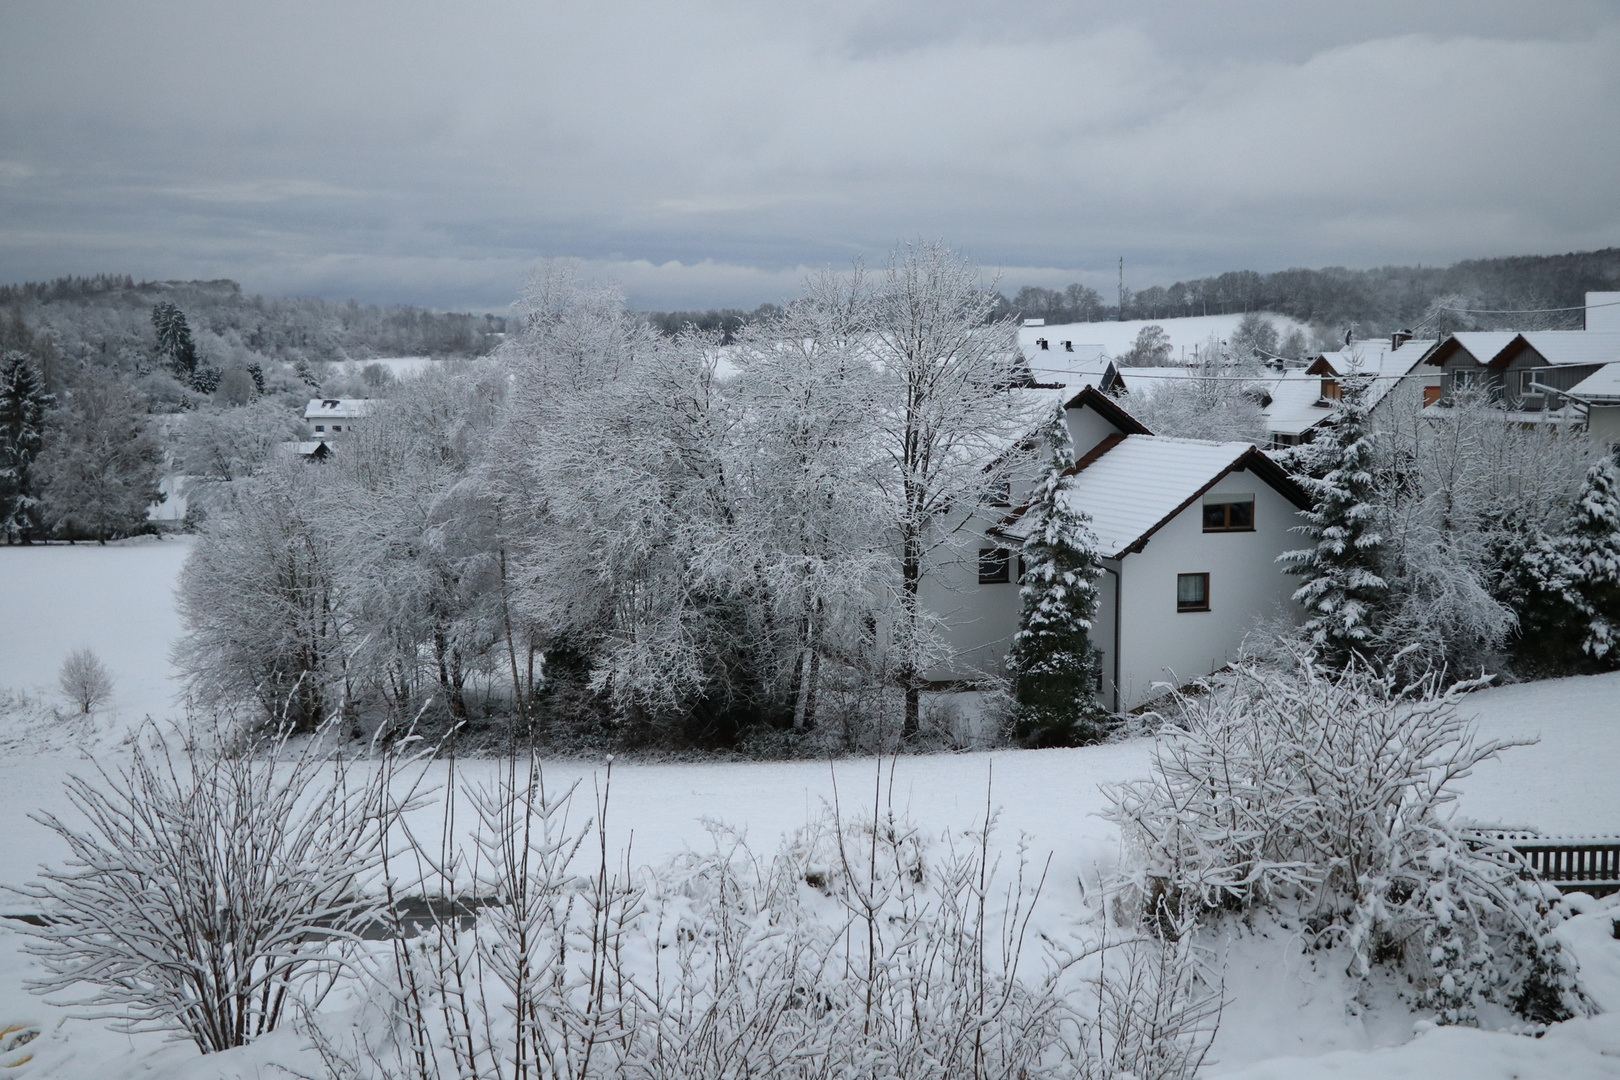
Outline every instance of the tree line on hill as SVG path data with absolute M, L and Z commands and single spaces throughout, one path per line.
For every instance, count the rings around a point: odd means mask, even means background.
M 1568 329 L 1581 327 L 1581 311 L 1585 291 L 1620 290 L 1620 247 L 1589 252 L 1467 260 L 1448 266 L 1388 266 L 1370 269 L 1294 268 L 1266 274 L 1245 270 L 1123 292 L 1123 304 L 1077 282 L 1057 289 L 1026 285 L 1011 297 L 997 293 L 992 317 L 1041 318 L 1052 324 L 1155 319 L 1269 311 L 1320 327 L 1322 337 L 1339 337 L 1348 328 L 1366 337 L 1409 328 L 1422 328 L 1427 334 L 1486 329 Z M 669 335 L 688 325 L 734 334 L 738 327 L 773 315 L 776 305 L 765 304 L 751 313 L 740 309 L 647 313 L 647 320 Z

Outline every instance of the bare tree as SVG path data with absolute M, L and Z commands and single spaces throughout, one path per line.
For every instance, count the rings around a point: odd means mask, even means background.
M 65 659 L 59 673 L 59 684 L 64 694 L 87 716 L 110 697 L 113 684 L 111 675 L 90 648 L 84 647 L 71 652 Z

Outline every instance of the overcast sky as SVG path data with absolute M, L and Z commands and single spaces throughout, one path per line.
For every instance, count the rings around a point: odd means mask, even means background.
M 0 0 L 0 282 L 107 271 L 146 277 L 235 277 L 250 291 L 481 309 L 502 309 L 539 259 L 570 256 L 623 281 L 636 308 L 748 306 L 794 294 L 804 269 L 882 256 L 899 238 L 944 237 L 1015 287 L 1080 280 L 1110 291 L 1121 254 L 1129 285 L 1144 286 L 1227 269 L 1449 262 L 1463 257 L 1591 249 L 1620 243 L 1620 4 L 1613 0 L 1158 0 L 1000 3 L 731 0 L 619 3 L 224 0 Z

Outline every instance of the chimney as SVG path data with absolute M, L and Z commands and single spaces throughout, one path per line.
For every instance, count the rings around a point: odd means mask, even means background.
M 1406 342 L 1412 339 L 1414 333 L 1409 329 L 1393 332 L 1391 338 L 1391 347 L 1392 351 L 1397 350 Z
M 1049 349 L 1049 340 L 1043 337 L 1035 339 L 1038 345 L 1040 350 L 1045 351 Z
M 1074 352 L 1072 340 L 1065 340 L 1063 344 L 1066 352 Z

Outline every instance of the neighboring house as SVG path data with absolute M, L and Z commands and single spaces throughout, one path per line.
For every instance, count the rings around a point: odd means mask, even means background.
M 1106 394 L 1088 386 L 1066 403 L 1066 417 L 1078 458 L 1065 483 L 1070 501 L 1091 518 L 1105 566 L 1092 640 L 1102 653 L 1101 703 L 1115 710 L 1135 708 L 1173 687 L 1220 669 L 1234 658 L 1246 637 L 1263 618 L 1298 616 L 1290 597 L 1298 584 L 1276 561 L 1279 555 L 1302 544 L 1292 531 L 1309 498 L 1279 466 L 1249 442 L 1222 443 L 1154 436 Z M 976 558 L 941 567 L 926 581 L 922 601 L 944 619 L 955 660 L 930 674 L 935 680 L 964 682 L 1003 673 L 1005 656 L 1022 613 L 1018 586 L 1021 507 L 985 531 Z
M 352 432 L 355 421 L 362 419 L 371 413 L 374 403 L 372 399 L 311 399 L 307 405 L 303 415 L 306 422 L 310 425 L 317 441 Z
M 1441 393 L 1441 374 L 1423 364 L 1435 341 L 1411 339 L 1400 333 L 1387 338 L 1353 343 L 1335 352 L 1318 355 L 1304 370 L 1292 370 L 1265 385 L 1268 399 L 1263 410 L 1271 447 L 1293 446 L 1312 440 L 1319 425 L 1330 416 L 1332 403 L 1342 398 L 1343 381 L 1355 371 L 1369 377 L 1366 404 L 1375 417 L 1395 408 L 1416 411 L 1439 400 Z
M 1448 402 L 1462 391 L 1482 392 L 1501 402 L 1514 419 L 1528 422 L 1549 421 L 1576 422 L 1579 418 L 1565 394 L 1607 364 L 1620 360 L 1620 330 L 1575 330 L 1569 331 L 1539 331 L 1507 334 L 1459 333 L 1444 339 L 1432 348 L 1424 362 L 1441 370 L 1443 381 L 1442 402 Z
M 1609 445 L 1620 445 L 1620 360 L 1603 366 L 1573 387 L 1567 395 L 1586 409 L 1588 434 L 1593 439 Z

